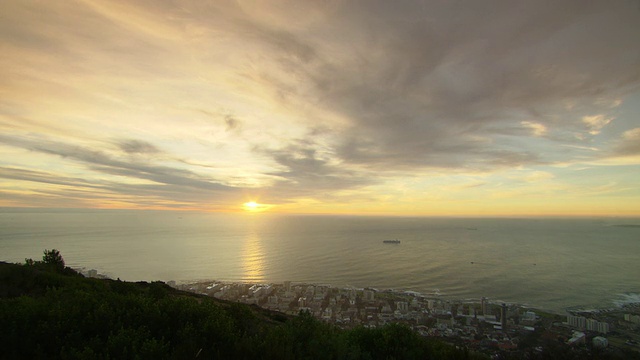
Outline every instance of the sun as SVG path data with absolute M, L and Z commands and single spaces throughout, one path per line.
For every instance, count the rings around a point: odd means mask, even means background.
M 264 212 L 272 209 L 273 205 L 269 204 L 259 203 L 255 201 L 250 201 L 242 204 L 242 206 L 243 210 L 248 212 L 255 213 Z
M 250 201 L 243 204 L 243 208 L 247 211 L 251 211 L 253 212 L 261 210 L 262 206 L 262 205 L 254 201 Z
M 253 201 L 252 201 L 244 204 L 245 207 L 250 209 L 254 209 L 260 206 L 259 205 L 259 204 Z

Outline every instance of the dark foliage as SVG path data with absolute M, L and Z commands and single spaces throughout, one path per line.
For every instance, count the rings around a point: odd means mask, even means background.
M 44 250 L 43 255 L 42 261 L 35 261 L 32 259 L 25 259 L 25 265 L 54 271 L 56 272 L 65 273 L 70 275 L 76 273 L 72 269 L 65 267 L 65 261 L 60 253 L 56 248 L 51 250 Z
M 392 325 L 377 329 L 360 328 L 352 331 L 344 331 L 318 321 L 307 314 L 291 317 L 254 307 L 221 301 L 175 290 L 160 282 L 136 283 L 85 278 L 64 266 L 64 261 L 58 251 L 46 253 L 43 262 L 27 262 L 25 266 L 0 263 L 0 338 L 1 358 L 12 359 L 196 359 L 224 358 L 233 359 L 470 359 L 478 356 L 442 343 L 424 339 L 404 326 Z

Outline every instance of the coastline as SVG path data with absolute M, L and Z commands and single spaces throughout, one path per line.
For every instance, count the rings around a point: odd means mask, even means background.
M 423 336 L 436 337 L 455 344 L 463 344 L 469 348 L 484 351 L 493 347 L 503 350 L 514 351 L 519 348 L 519 341 L 526 339 L 531 344 L 542 344 L 542 338 L 555 338 L 570 346 L 578 345 L 604 342 L 620 349 L 640 352 L 640 302 L 623 304 L 616 308 L 587 309 L 575 307 L 560 313 L 516 303 L 505 303 L 500 300 L 483 298 L 451 299 L 440 295 L 424 294 L 408 290 L 344 287 L 306 283 L 266 283 L 206 281 L 202 282 L 177 284 L 173 282 L 167 283 L 175 288 L 229 301 L 253 305 L 291 315 L 306 311 L 319 320 L 347 329 L 361 326 L 373 328 L 392 323 L 403 323 Z M 494 339 L 488 346 L 485 338 Z

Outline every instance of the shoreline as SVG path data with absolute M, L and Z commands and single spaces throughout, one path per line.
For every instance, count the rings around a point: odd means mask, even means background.
M 529 309 L 556 315 L 560 315 L 565 316 L 572 313 L 585 313 L 592 312 L 613 311 L 621 309 L 629 305 L 640 304 L 640 293 L 630 291 L 618 294 L 618 299 L 610 299 L 610 304 L 573 304 L 559 308 L 551 308 L 530 303 L 503 299 L 498 297 L 491 297 L 489 293 L 484 296 L 468 296 L 460 297 L 441 292 L 438 288 L 428 292 L 402 289 L 396 288 L 385 288 L 370 286 L 354 286 L 349 284 L 337 285 L 327 282 L 303 281 L 289 281 L 293 284 L 300 286 L 322 286 L 340 289 L 355 289 L 361 291 L 365 289 L 372 289 L 378 292 L 404 294 L 414 294 L 420 297 L 438 299 L 446 301 L 467 304 L 478 304 L 483 297 L 490 299 L 492 304 L 500 304 L 504 303 L 510 306 L 515 306 L 525 309 Z M 268 284 L 275 285 L 284 283 L 286 281 L 272 281 L 245 279 L 227 280 L 221 279 L 199 278 L 201 279 L 179 280 L 159 280 L 169 284 L 180 286 L 209 283 L 238 284 L 253 285 Z M 121 279 L 109 273 L 100 273 L 96 276 L 113 279 L 114 278 Z M 76 270 L 82 273 L 86 276 L 89 270 L 85 267 L 72 267 Z M 134 282 L 143 281 L 158 281 L 158 280 L 125 280 Z
M 370 286 L 361 287 L 348 285 L 338 286 L 328 283 L 309 282 L 303 281 L 298 282 L 291 281 L 291 286 L 303 286 L 326 287 L 334 289 L 363 291 L 369 290 L 382 294 L 387 294 L 401 296 L 412 296 L 427 299 L 439 300 L 454 303 L 480 305 L 483 297 L 487 299 L 489 303 L 495 307 L 505 303 L 509 306 L 527 310 L 533 310 L 551 315 L 566 316 L 573 313 L 595 313 L 620 310 L 628 306 L 632 306 L 635 304 L 640 304 L 640 293 L 637 300 L 609 306 L 577 305 L 568 306 L 561 310 L 557 309 L 550 309 L 530 304 L 493 298 L 486 296 L 482 296 L 466 298 L 460 298 L 436 291 L 430 293 L 394 288 L 378 288 Z M 228 285 L 239 285 L 250 286 L 254 285 L 263 286 L 276 286 L 281 285 L 285 282 L 281 281 L 223 280 L 198 279 L 200 280 L 165 281 L 165 283 L 176 288 L 214 283 Z

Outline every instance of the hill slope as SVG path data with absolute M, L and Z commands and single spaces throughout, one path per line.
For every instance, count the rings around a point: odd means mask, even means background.
M 0 327 L 3 331 L 0 341 L 3 358 L 128 359 L 191 359 L 198 358 L 273 359 L 472 359 L 478 356 L 443 343 L 422 338 L 407 328 L 397 325 L 392 325 L 377 329 L 359 329 L 344 331 L 318 321 L 307 315 L 292 317 L 250 306 L 226 302 L 175 290 L 160 282 L 138 283 L 85 278 L 68 268 L 48 266 L 40 261 L 26 265 L 0 263 Z

